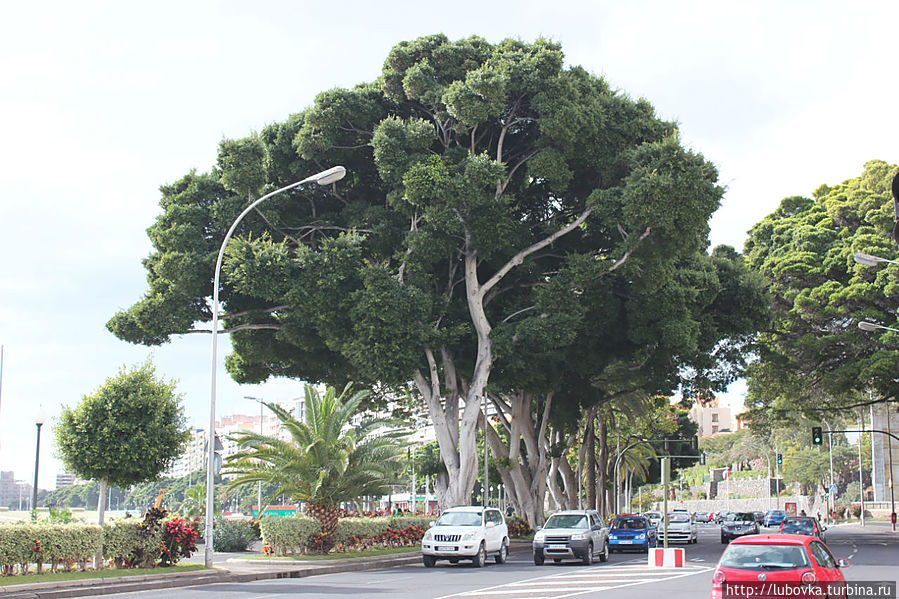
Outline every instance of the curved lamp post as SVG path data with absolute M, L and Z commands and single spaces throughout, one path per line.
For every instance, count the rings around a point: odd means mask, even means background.
M 205 566 L 210 569 L 213 565 L 213 541 L 215 453 L 214 448 L 217 354 L 217 346 L 219 302 L 219 285 L 220 273 L 226 246 L 238 225 L 247 214 L 262 202 L 276 195 L 307 183 L 316 183 L 322 186 L 333 183 L 343 178 L 346 172 L 344 166 L 336 166 L 276 190 L 261 197 L 248 206 L 234 221 L 224 237 L 218 255 L 214 275 L 212 307 L 212 324 L 210 413 L 208 435 L 206 506 L 205 545 Z

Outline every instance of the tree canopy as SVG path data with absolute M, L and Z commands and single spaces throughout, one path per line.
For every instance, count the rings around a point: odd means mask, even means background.
M 657 118 L 648 101 L 631 99 L 580 67 L 564 67 L 561 46 L 548 40 L 487 42 L 477 36 L 454 42 L 435 34 L 394 46 L 377 81 L 320 93 L 312 107 L 245 139 L 221 142 L 217 167 L 207 174 L 192 173 L 162 189 L 162 213 L 148 231 L 156 250 L 145 262 L 150 287 L 145 297 L 110 320 L 107 327 L 123 340 L 157 345 L 210 319 L 209 300 L 216 253 L 228 227 L 249 200 L 331 165 L 345 165 L 348 177 L 328 188 L 290 191 L 275 197 L 241 223 L 227 251 L 220 295 L 234 350 L 227 360 L 228 372 L 239 382 L 259 382 L 273 375 L 328 382 L 355 380 L 397 391 L 413 382 L 433 420 L 450 484 L 439 489 L 445 505 L 466 502 L 475 481 L 475 427 L 484 393 L 511 390 L 545 393 L 564 385 L 573 401 L 567 412 L 577 414 L 584 392 L 602 397 L 672 388 L 692 373 L 699 384 L 733 378 L 726 363 L 739 366 L 748 332 L 765 313 L 758 302 L 764 295 L 732 249 L 706 256 L 708 221 L 722 197 L 714 166 L 680 144 L 675 125 Z
M 896 259 L 896 245 L 889 239 L 894 220 L 889 181 L 898 169 L 879 160 L 868 162 L 862 175 L 835 186 L 821 185 L 811 198 L 793 197 L 784 199 L 777 210 L 753 227 L 745 248 L 749 265 L 769 281 L 776 319 L 771 329 L 760 335 L 761 361 L 751 369 L 748 404 L 774 415 L 799 409 L 806 411 L 811 419 L 819 419 L 824 411 L 895 399 L 899 386 L 895 373 L 899 370 L 899 336 L 892 331 L 868 332 L 858 329 L 860 320 L 898 329 L 896 297 L 899 293 L 899 268 L 891 264 L 870 267 L 854 262 L 856 251 Z

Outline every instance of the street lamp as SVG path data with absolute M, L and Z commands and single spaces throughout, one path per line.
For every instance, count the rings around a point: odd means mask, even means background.
M 316 183 L 321 186 L 331 184 L 343 178 L 346 172 L 344 166 L 335 166 L 299 181 L 278 189 L 263 196 L 248 206 L 235 220 L 227 232 L 220 247 L 214 272 L 213 295 L 212 304 L 210 412 L 208 436 L 207 474 L 205 544 L 205 566 L 209 568 L 213 567 L 214 467 L 214 451 L 216 387 L 217 353 L 217 343 L 219 312 L 219 287 L 220 273 L 227 244 L 239 224 L 247 214 L 264 201 L 276 195 L 307 183 Z
M 876 256 L 862 252 L 856 252 L 853 257 L 855 262 L 866 266 L 875 266 L 881 263 L 899 264 L 899 261 L 890 260 L 879 256 Z
M 875 331 L 879 329 L 891 331 L 895 332 L 899 332 L 899 329 L 888 327 L 867 321 L 858 321 L 858 327 L 862 330 L 870 332 Z
M 35 423 L 37 428 L 36 445 L 36 451 L 34 473 L 34 483 L 32 493 L 32 513 L 35 513 L 37 506 L 38 484 L 39 453 L 40 447 L 40 432 L 45 420 L 45 416 L 41 405 L 39 405 L 38 411 L 35 417 Z

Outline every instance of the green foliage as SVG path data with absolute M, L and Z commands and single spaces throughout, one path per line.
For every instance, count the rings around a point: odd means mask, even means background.
M 258 539 L 256 532 L 251 523 L 247 522 L 218 519 L 215 524 L 215 530 L 213 538 L 214 550 L 217 552 L 239 552 L 246 551 L 251 543 Z
M 58 564 L 63 564 L 68 572 L 73 563 L 83 563 L 98 552 L 103 542 L 103 529 L 95 526 L 76 524 L 0 524 L 0 567 L 7 574 L 12 574 L 12 567 L 18 565 L 21 573 L 25 572 L 28 564 L 40 562 L 49 563 L 54 572 Z
M 240 432 L 235 437 L 241 450 L 226 461 L 229 472 L 237 475 L 228 485 L 229 489 L 248 483 L 262 480 L 277 485 L 274 496 L 284 494 L 293 499 L 319 505 L 332 506 L 364 496 L 385 494 L 401 456 L 397 435 L 378 431 L 387 423 L 382 419 L 365 418 L 356 425 L 350 420 L 369 392 L 363 391 L 350 395 L 352 385 L 347 385 L 339 396 L 331 386 L 321 398 L 313 385 L 306 385 L 306 419 L 303 423 L 276 404 L 265 404 L 280 421 L 282 428 L 291 436 L 289 441 L 249 432 Z
M 320 529 L 320 523 L 313 518 L 300 514 L 296 516 L 284 517 L 263 517 L 260 521 L 260 527 L 263 543 L 271 548 L 276 553 L 280 555 L 288 553 L 298 553 L 304 550 L 308 541 L 312 534 Z
M 156 380 L 154 367 L 149 362 L 129 371 L 122 369 L 117 376 L 109 379 L 93 395 L 85 396 L 75 409 L 65 407 L 54 430 L 60 454 L 67 468 L 83 478 L 97 480 L 106 479 L 112 484 L 124 487 L 153 478 L 168 468 L 179 455 L 188 438 L 180 399 L 174 392 L 174 383 Z
M 894 265 L 870 267 L 855 263 L 852 256 L 858 251 L 895 259 L 895 244 L 889 239 L 893 224 L 893 206 L 888 187 L 897 168 L 881 161 L 868 162 L 862 175 L 834 187 L 820 186 L 812 199 L 797 197 L 785 198 L 778 209 L 753 227 L 745 248 L 750 266 L 767 279 L 774 299 L 775 323 L 760 339 L 763 346 L 762 361 L 752 369 L 747 404 L 760 412 L 786 416 L 798 408 L 812 414 L 819 410 L 833 411 L 863 401 L 857 396 L 863 389 L 873 389 L 876 397 L 892 397 L 899 389 L 895 376 L 899 360 L 896 334 L 885 330 L 882 335 L 858 330 L 857 323 L 865 319 L 890 327 L 899 326 L 894 298 L 899 290 L 899 269 Z
M 117 568 L 128 567 L 146 567 L 155 563 L 159 554 L 159 547 L 162 541 L 163 531 L 158 528 L 149 535 L 141 519 L 131 519 L 117 520 L 110 524 L 104 526 L 104 543 L 103 550 L 105 558 L 113 560 Z

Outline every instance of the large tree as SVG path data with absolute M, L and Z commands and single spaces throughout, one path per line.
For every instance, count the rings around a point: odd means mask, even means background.
M 756 407 L 756 417 L 793 413 L 797 408 L 816 421 L 828 412 L 884 401 L 895 401 L 899 387 L 899 336 L 892 332 L 872 333 L 859 330 L 858 323 L 865 320 L 898 329 L 896 297 L 899 293 L 899 267 L 889 264 L 870 268 L 854 261 L 856 251 L 896 259 L 896 245 L 889 237 L 893 226 L 893 207 L 890 195 L 890 180 L 898 169 L 879 160 L 866 163 L 863 175 L 834 186 L 821 185 L 811 198 L 791 197 L 783 200 L 778 209 L 753 227 L 745 248 L 749 264 L 769 281 L 776 318 L 773 327 L 761 336 L 762 360 L 751 368 L 748 405 Z
M 439 34 L 396 45 L 389 54 L 377 82 L 321 93 L 312 107 L 243 140 L 225 140 L 220 147 L 218 168 L 208 174 L 192 173 L 162 189 L 164 211 L 149 231 L 156 251 L 146 260 L 150 289 L 142 300 L 110 321 L 108 327 L 123 340 L 159 344 L 210 319 L 208 301 L 216 252 L 227 228 L 250 199 L 330 165 L 342 164 L 349 170 L 346 179 L 326 189 L 281 194 L 242 222 L 226 258 L 221 296 L 234 349 L 226 365 L 239 382 L 257 382 L 274 375 L 333 382 L 351 379 L 395 389 L 414 383 L 434 423 L 447 476 L 438 489 L 443 506 L 468 502 L 477 472 L 475 444 L 481 402 L 495 366 L 506 368 L 527 362 L 529 372 L 541 369 L 530 347 L 561 351 L 577 343 L 580 330 L 595 330 L 593 342 L 613 356 L 619 339 L 646 348 L 643 356 L 628 355 L 619 364 L 619 372 L 644 367 L 677 369 L 676 361 L 656 348 L 679 338 L 698 339 L 706 329 L 697 322 L 681 323 L 682 308 L 706 288 L 694 285 L 685 295 L 675 266 L 707 248 L 708 220 L 722 196 L 714 166 L 680 145 L 675 125 L 656 118 L 648 101 L 631 99 L 580 67 L 565 68 L 560 45 L 541 39 L 531 44 L 510 39 L 494 45 L 476 37 L 453 42 Z M 533 390 L 530 385 L 504 385 L 505 390 Z

